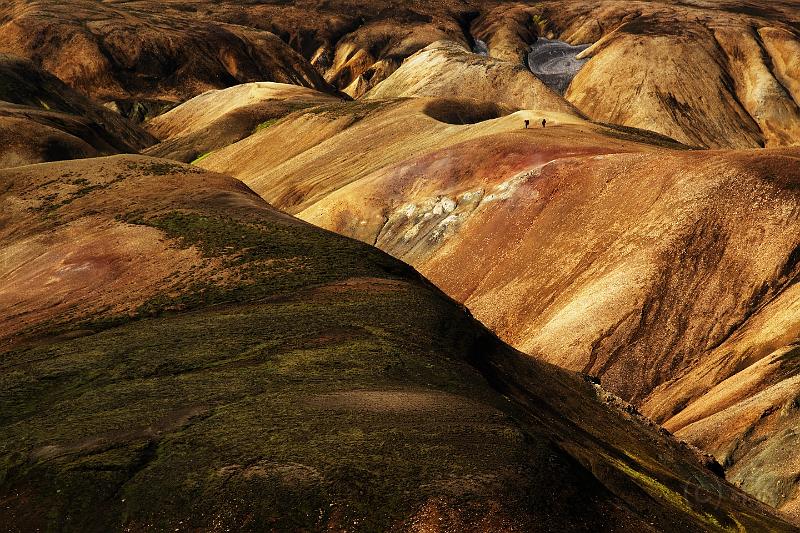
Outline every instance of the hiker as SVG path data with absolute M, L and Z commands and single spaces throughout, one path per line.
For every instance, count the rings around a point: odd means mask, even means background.
M 530 121 L 526 119 L 525 121 L 524 119 L 524 125 L 525 129 L 528 129 Z
M 542 121 L 542 127 L 545 128 L 546 126 L 546 121 L 547 123 L 546 119 L 543 118 Z

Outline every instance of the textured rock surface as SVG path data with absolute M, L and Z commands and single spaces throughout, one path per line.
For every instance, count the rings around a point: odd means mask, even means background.
M 548 128 L 521 129 L 522 112 L 460 125 L 433 120 L 428 110 L 441 104 L 441 100 L 419 99 L 405 102 L 385 102 L 355 123 L 350 117 L 364 104 L 342 104 L 336 117 L 301 111 L 272 128 L 214 154 L 198 164 L 240 176 L 274 205 L 314 223 L 376 245 L 413 264 L 513 345 L 564 366 L 600 376 L 605 386 L 640 405 L 646 413 L 677 430 L 685 425 L 680 418 L 706 405 L 704 418 L 737 402 L 735 393 L 725 404 L 712 402 L 715 386 L 741 372 L 764 374 L 746 391 L 756 394 L 779 382 L 782 393 L 766 401 L 773 410 L 789 401 L 795 372 L 764 364 L 772 351 L 796 342 L 792 299 L 797 241 L 797 150 L 707 152 L 675 150 L 676 143 L 638 131 L 607 128 L 566 116 L 561 123 L 554 115 Z M 760 482 L 766 470 L 787 481 L 797 474 L 789 460 L 756 469 L 746 452 L 763 441 L 748 440 L 726 464 L 745 487 Z M 678 433 L 699 444 L 718 432 L 712 423 Z M 732 432 L 708 448 L 723 462 L 739 435 Z M 791 511 L 799 495 L 793 481 L 791 489 L 780 490 L 779 505 Z M 747 333 L 756 314 L 770 310 L 763 320 L 774 333 Z M 287 151 L 279 139 L 314 137 L 307 148 Z M 458 109 L 457 101 L 447 101 L 450 109 Z M 754 341 L 764 346 L 754 352 Z
M 0 240 L 4 257 L 0 279 L 15 278 L 0 294 L 0 305 L 13 311 L 0 321 L 2 343 L 0 520 L 13 532 L 57 528 L 69 531 L 265 529 L 382 530 L 415 531 L 441 527 L 460 531 L 611 528 L 619 530 L 710 531 L 733 527 L 791 531 L 774 512 L 724 482 L 702 464 L 700 457 L 577 375 L 534 360 L 506 346 L 409 267 L 369 246 L 326 232 L 276 211 L 235 179 L 158 159 L 121 156 L 0 170 L 3 210 Z M 70 180 L 85 180 L 92 188 L 75 191 Z M 29 290 L 46 284 L 48 295 Z
M 537 78 L 521 64 L 514 64 L 474 54 L 457 44 L 445 41 L 432 44 L 406 60 L 400 68 L 366 94 L 365 99 L 375 99 L 399 97 L 456 97 L 477 99 L 512 106 L 517 109 L 533 109 L 578 114 L 577 110 Z

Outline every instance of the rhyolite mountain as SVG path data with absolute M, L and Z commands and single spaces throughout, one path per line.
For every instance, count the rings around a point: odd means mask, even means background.
M 15 0 L 0 5 L 0 168 L 0 348 L 2 356 L 0 519 L 18 530 L 532 530 L 795 530 L 800 516 L 800 378 L 797 297 L 800 154 L 800 7 L 791 1 L 458 1 L 425 2 L 136 0 L 46 2 Z
M 651 133 L 595 123 L 563 113 L 502 108 L 465 99 L 422 97 L 396 100 L 362 101 L 297 111 L 248 138 L 207 155 L 198 165 L 238 176 L 274 206 L 320 226 L 375 245 L 413 265 L 499 335 L 520 350 L 568 368 L 598 376 L 605 386 L 681 436 L 714 453 L 743 487 L 756 489 L 764 500 L 793 511 L 800 499 L 796 480 L 800 467 L 793 459 L 797 410 L 796 313 L 800 149 L 796 148 L 757 150 L 699 151 Z M 547 116 L 550 126 L 525 130 L 519 123 Z M 719 416 L 729 420 L 721 431 Z
M 777 513 L 725 482 L 715 461 L 684 445 L 585 378 L 514 351 L 408 266 L 370 246 L 322 230 L 275 210 L 238 180 L 168 161 L 138 156 L 115 156 L 0 170 L 4 210 L 0 245 L 3 251 L 0 336 L 2 344 L 0 520 L 13 531 L 288 530 L 530 530 L 714 531 L 728 529 L 793 530 Z
M 180 0 L 165 3 L 139 0 L 44 2 L 13 0 L 0 5 L 0 51 L 31 59 L 72 86 L 105 102 L 120 102 L 121 108 L 145 114 L 166 102 L 178 102 L 204 91 L 252 81 L 284 82 L 359 97 L 386 79 L 410 56 L 436 41 L 450 41 L 471 49 L 478 39 L 486 44 L 489 56 L 522 66 L 528 46 L 540 36 L 591 46 L 579 56 L 589 59 L 566 90 L 566 98 L 592 119 L 652 130 L 693 146 L 736 148 L 786 145 L 800 143 L 800 87 L 795 59 L 800 51 L 800 7 L 790 0 L 733 2 L 718 0 L 695 0 L 683 2 L 614 0 L 517 2 L 513 1 L 361 2 L 350 0 L 301 0 L 290 2 L 259 2 Z

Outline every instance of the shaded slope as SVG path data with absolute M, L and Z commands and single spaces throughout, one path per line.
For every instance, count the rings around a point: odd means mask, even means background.
M 0 146 L 0 166 L 13 166 L 62 159 L 68 159 L 124 152 L 135 152 L 154 143 L 155 139 L 146 132 L 114 113 L 93 102 L 78 93 L 50 74 L 39 69 L 28 61 L 0 54 L 0 135 L 4 139 Z
M 790 531 L 790 526 L 704 469 L 693 455 L 578 376 L 535 361 L 508 348 L 405 265 L 365 245 L 330 234 L 275 211 L 236 180 L 152 158 L 116 157 L 18 168 L 0 172 L 4 202 L 16 208 L 4 216 L 2 247 L 11 260 L 0 277 L 29 276 L 61 292 L 68 307 L 41 314 L 49 302 L 36 299 L 21 306 L 11 294 L 11 304 L 29 319 L 22 334 L 4 322 L 2 336 L 15 335 L 2 356 L 2 521 L 18 530 L 57 527 L 67 530 L 323 529 L 594 530 L 599 527 L 627 531 L 716 530 L 739 527 Z M 112 249 L 103 262 L 72 260 L 98 248 L 91 241 L 117 242 L 108 232 L 122 232 L 149 244 L 123 259 Z M 52 180 L 59 173 L 86 180 L 92 189 L 51 206 L 51 197 L 64 195 L 65 179 Z M 157 268 L 130 269 L 124 276 L 104 277 L 102 269 L 123 263 L 146 266 L 155 258 Z M 76 269 L 94 286 L 96 300 L 73 293 Z M 51 242 L 51 254 L 24 254 L 41 238 Z M 86 227 L 78 242 L 52 229 Z M 130 284 L 129 299 L 113 286 L 122 277 Z
M 114 141 L 94 129 L 97 125 L 67 114 L 55 113 L 27 107 L 10 105 L 0 102 L 0 168 L 11 167 L 50 161 L 75 159 L 122 152 L 135 152 L 130 147 L 120 150 L 108 143 Z

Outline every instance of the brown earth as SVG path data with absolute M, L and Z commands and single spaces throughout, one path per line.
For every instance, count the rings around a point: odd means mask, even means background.
M 75 92 L 82 91 L 147 125 L 161 141 L 146 152 L 235 175 L 280 210 L 377 246 L 414 265 L 514 346 L 571 369 L 599 375 L 604 385 L 683 438 L 716 455 L 734 484 L 800 521 L 800 466 L 796 459 L 798 413 L 796 280 L 798 149 L 739 150 L 800 143 L 798 6 L 793 2 L 539 2 L 409 2 L 402 6 L 344 0 L 242 5 L 234 2 L 176 1 L 47 2 L 18 0 L 0 6 L 0 50 L 32 59 L 68 84 L 13 58 L 0 61 L 0 110 L 0 167 L 141 150 L 155 141 L 147 133 Z M 0 304 L 9 308 L 0 328 L 6 347 L 59 343 L 161 310 L 164 300 L 180 299 L 168 311 L 182 311 L 217 297 L 200 280 L 236 287 L 252 273 L 203 255 L 209 248 L 176 246 L 139 217 L 149 212 L 168 233 L 187 221 L 155 214 L 176 209 L 195 174 L 189 168 L 134 158 L 72 164 L 69 170 L 8 170 L 0 232 L 6 240 Z M 528 46 L 539 36 L 592 45 L 581 55 L 588 59 L 563 98 L 547 89 L 520 65 Z M 493 497 L 485 499 L 478 521 L 439 493 L 401 521 L 404 528 L 426 528 L 440 520 L 458 529 L 527 528 Z M 569 453 L 624 502 L 632 493 L 609 480 L 622 471 L 650 494 L 686 511 L 686 501 L 655 484 L 592 446 Z M 317 479 L 316 470 L 262 458 L 252 466 L 231 465 L 234 478 Z M 436 397 L 419 388 L 360 382 L 350 392 L 312 391 L 318 399 L 367 394 Z M 482 367 L 484 378 L 500 380 L 526 410 L 532 382 L 507 384 L 528 371 L 515 365 L 498 377 Z M 635 520 L 614 506 L 597 511 L 608 523 L 640 528 L 653 517 L 633 496 Z M 385 294 L 385 284 L 338 282 L 313 289 L 315 298 L 327 293 Z M 364 339 L 340 328 L 295 339 L 307 347 Z M 312 286 L 297 258 L 281 257 L 274 278 Z M 108 216 L 123 197 L 145 198 L 130 183 L 153 190 L 133 211 Z M 488 43 L 489 58 L 469 53 L 476 37 Z M 203 218 L 231 207 L 205 199 Z M 148 176 L 166 176 L 163 189 L 140 182 Z M 288 298 L 270 284 L 258 297 Z M 244 356 L 223 366 L 249 368 L 254 361 Z M 343 514 L 332 513 L 327 524 L 345 528 Z M 108 445 L 110 438 L 92 442 L 91 454 Z M 686 151 L 687 145 L 738 150 Z M 714 529 L 704 511 L 691 517 Z M 164 116 L 152 117 L 200 93 Z
M 2 387 L 0 517 L 14 532 L 57 527 L 68 531 L 265 529 L 374 530 L 416 531 L 421 527 L 475 531 L 549 530 L 712 531 L 740 527 L 756 530 L 792 531 L 776 513 L 715 476 L 704 456 L 682 444 L 582 377 L 511 350 L 413 270 L 373 248 L 311 226 L 274 210 L 237 180 L 155 158 L 118 156 L 0 170 L 4 204 L 2 250 L 8 261 L 0 278 L 18 314 L 26 317 L 23 331 L 14 320 L 3 322 Z M 32 295 L 26 283 L 44 285 L 58 303 Z M 78 195 L 69 184 L 77 181 L 88 186 Z M 48 249 L 36 254 L 30 243 L 46 243 Z
M 28 61 L 0 54 L 0 167 L 16 166 L 41 162 L 124 153 L 133 153 L 157 142 L 154 138 L 145 131 L 72 89 L 51 74 L 41 70 Z
M 372 243 L 414 265 L 500 335 L 520 349 L 566 367 L 601 376 L 604 386 L 643 407 L 644 412 L 678 431 L 681 413 L 705 412 L 704 419 L 776 384 L 781 392 L 762 399 L 775 413 L 793 399 L 795 367 L 764 365 L 774 350 L 796 343 L 792 293 L 797 227 L 797 150 L 707 152 L 679 150 L 676 142 L 647 133 L 592 124 L 576 117 L 524 111 L 465 124 L 432 119 L 429 109 L 448 109 L 451 116 L 475 106 L 470 100 L 419 99 L 383 102 L 366 117 L 352 122 L 361 104 L 341 104 L 336 116 L 301 110 L 272 127 L 208 156 L 199 165 L 239 176 L 271 203 L 317 225 Z M 744 416 L 741 429 L 719 435 L 713 417 L 678 434 L 704 447 L 712 434 L 719 442 L 708 447 L 747 488 L 762 485 L 767 471 L 782 483 L 754 491 L 766 501 L 790 510 L 800 496 L 794 477 L 800 472 L 791 461 L 755 459 L 772 440 L 741 438 L 751 425 Z M 521 121 L 525 117 L 550 116 L 551 126 L 523 130 Z M 709 390 L 722 382 L 730 397 L 707 404 L 719 394 Z M 749 388 L 737 391 L 731 383 L 749 376 Z M 284 144 L 286 139 L 310 139 L 309 145 Z
M 86 0 L 59 2 L 27 0 L 12 0 L 0 6 L 0 51 L 28 58 L 76 89 L 102 102 L 140 100 L 181 101 L 207 90 L 253 81 L 278 81 L 331 90 L 329 86 L 307 61 L 279 38 L 268 31 L 204 17 L 203 12 L 214 7 L 208 2 L 170 2 L 168 6 L 158 2 L 98 2 Z M 221 6 L 231 15 L 242 9 L 226 2 Z

